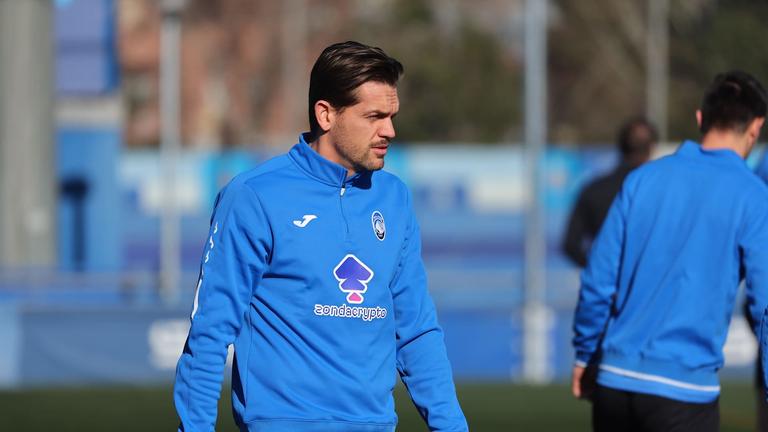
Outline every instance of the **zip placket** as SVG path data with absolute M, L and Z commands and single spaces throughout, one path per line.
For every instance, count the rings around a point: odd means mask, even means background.
M 345 239 L 348 239 L 349 235 L 349 227 L 346 216 L 344 211 L 343 200 L 344 195 L 346 191 L 346 186 L 343 182 L 340 189 L 339 197 L 340 209 L 341 216 L 344 224 L 345 230 Z

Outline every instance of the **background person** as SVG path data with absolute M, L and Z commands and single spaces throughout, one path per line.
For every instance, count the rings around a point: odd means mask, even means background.
M 597 365 L 599 369 L 593 400 L 593 428 L 597 431 L 636 430 L 718 431 L 719 427 L 719 385 L 717 373 L 723 362 L 723 348 L 739 283 L 744 277 L 750 314 L 759 324 L 768 301 L 768 188 L 744 163 L 758 138 L 766 116 L 766 92 L 762 85 L 747 73 L 736 71 L 718 75 L 708 89 L 696 117 L 703 136 L 701 144 L 686 140 L 675 153 L 640 167 L 627 177 L 592 248 L 582 281 L 574 323 L 576 363 L 573 369 L 572 390 L 576 397 L 588 396 L 590 388 L 583 380 L 586 365 Z
M 589 250 L 603 223 L 613 200 L 620 189 L 625 178 L 630 172 L 650 159 L 658 141 L 658 133 L 653 124 L 640 116 L 627 121 L 619 131 L 617 139 L 617 147 L 620 154 L 620 160 L 616 167 L 609 173 L 590 182 L 582 189 L 570 215 L 562 247 L 564 252 L 571 260 L 575 264 L 582 268 L 586 266 Z

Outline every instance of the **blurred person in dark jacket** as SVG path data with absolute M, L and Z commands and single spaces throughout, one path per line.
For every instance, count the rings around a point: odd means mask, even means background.
M 586 266 L 589 250 L 601 227 L 614 198 L 619 191 L 625 178 L 631 171 L 649 160 L 658 140 L 658 134 L 654 125 L 642 117 L 636 117 L 627 121 L 621 128 L 618 135 L 617 144 L 620 155 L 620 161 L 613 171 L 594 180 L 588 184 L 581 191 L 570 216 L 568 227 L 563 242 L 563 249 L 566 255 L 576 264 L 582 268 Z

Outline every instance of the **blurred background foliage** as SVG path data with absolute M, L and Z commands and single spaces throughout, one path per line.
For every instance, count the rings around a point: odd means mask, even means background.
M 306 129 L 306 83 L 310 67 L 323 47 L 336 41 L 354 39 L 383 48 L 405 65 L 406 75 L 399 88 L 403 105 L 396 125 L 402 142 L 448 142 L 521 143 L 523 136 L 523 54 L 524 0 L 476 0 L 317 0 L 274 2 L 264 0 L 190 1 L 184 16 L 184 135 L 186 144 L 203 146 L 252 145 L 292 142 L 297 132 Z M 645 113 L 646 101 L 648 14 L 649 1 L 623 0 L 552 0 L 549 9 L 548 48 L 548 136 L 550 142 L 567 144 L 612 143 L 617 126 L 628 117 Z M 749 0 L 670 0 L 668 19 L 668 137 L 671 142 L 697 136 L 693 114 L 702 90 L 717 72 L 742 67 L 763 80 L 768 79 L 768 60 L 762 44 L 768 13 L 768 2 Z M 157 99 L 157 56 L 141 64 L 121 51 L 128 118 L 126 141 L 130 147 L 158 145 Z M 121 13 L 122 46 L 145 55 L 159 28 L 155 3 L 147 0 L 121 0 Z M 292 7 L 302 4 L 303 12 Z
M 500 40 L 489 31 L 462 16 L 452 29 L 441 29 L 435 10 L 424 0 L 399 0 L 394 2 L 385 19 L 371 25 L 364 24 L 357 31 L 359 39 L 379 43 L 376 36 L 390 29 L 391 37 L 381 40 L 382 47 L 405 65 L 406 75 L 400 87 L 402 107 L 397 123 L 399 133 L 410 141 L 497 142 L 520 139 L 521 109 L 521 64 L 505 53 Z

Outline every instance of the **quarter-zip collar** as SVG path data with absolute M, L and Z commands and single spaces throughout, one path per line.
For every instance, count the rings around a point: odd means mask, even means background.
M 328 185 L 339 187 L 343 187 L 349 184 L 356 184 L 362 182 L 370 182 L 371 171 L 367 171 L 356 173 L 348 178 L 347 177 L 348 170 L 342 166 L 323 157 L 310 147 L 307 141 L 309 138 L 309 133 L 302 133 L 299 138 L 299 142 L 293 146 L 289 152 L 289 156 L 298 166 L 303 171 L 316 180 Z
M 686 139 L 677 151 L 678 154 L 689 157 L 705 157 L 710 160 L 728 164 L 735 164 L 747 168 L 746 161 L 741 156 L 734 151 L 729 149 L 704 149 L 699 143 Z

